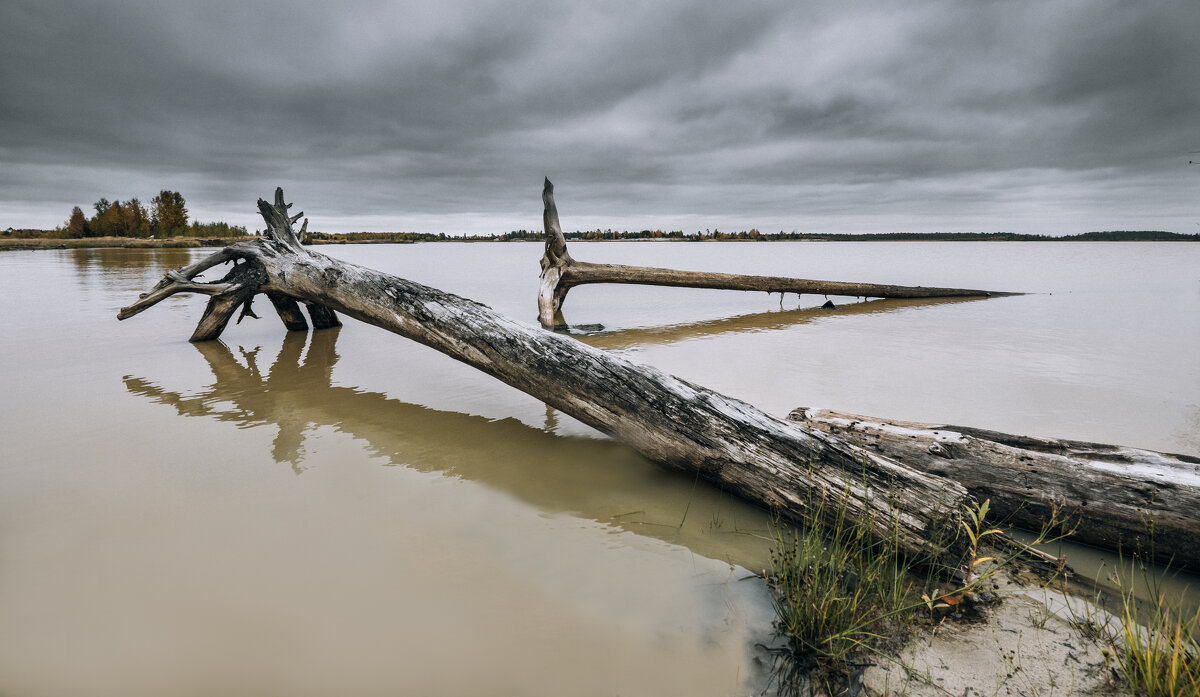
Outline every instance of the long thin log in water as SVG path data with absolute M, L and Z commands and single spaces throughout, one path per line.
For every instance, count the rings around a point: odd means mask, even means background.
M 1191 570 L 1200 570 L 1200 458 L 1105 444 L 1015 435 L 977 428 L 887 420 L 826 410 L 798 408 L 789 415 L 789 420 L 820 430 L 928 473 L 947 477 L 963 484 L 979 500 L 991 499 L 991 510 L 1015 524 L 1036 530 L 1057 514 L 1074 523 L 1076 541 Z
M 624 442 L 652 460 L 688 471 L 793 520 L 806 520 L 817 514 L 835 516 L 839 506 L 883 537 L 895 538 L 903 550 L 956 568 L 965 550 L 959 532 L 963 506 L 971 500 L 964 488 L 951 480 L 917 471 L 825 433 L 767 415 L 753 406 L 565 337 L 511 320 L 476 302 L 400 278 L 325 256 L 301 244 L 307 220 L 298 235 L 291 226 L 303 215 L 290 216 L 281 190 L 277 190 L 274 204 L 258 201 L 268 230 L 265 237 L 232 245 L 201 261 L 169 274 L 155 288 L 118 314 L 119 319 L 130 318 L 176 292 L 200 292 L 212 297 L 192 341 L 215 339 L 239 306 L 246 316 L 256 293 L 305 303 L 329 325 L 339 313 L 420 342 L 479 369 Z M 225 277 L 214 283 L 196 282 L 197 275 L 227 261 L 236 264 Z M 274 303 L 288 327 L 297 327 L 295 307 L 280 299 Z
M 782 277 L 677 270 L 660 268 L 581 262 L 574 260 L 567 250 L 554 199 L 552 183 L 546 178 L 543 193 L 544 209 L 545 251 L 542 259 L 538 302 L 540 323 L 547 328 L 566 328 L 562 307 L 569 289 L 580 285 L 599 283 L 630 284 L 787 293 L 827 295 L 872 298 L 960 298 L 1005 296 L 1012 293 L 967 289 L 830 281 Z

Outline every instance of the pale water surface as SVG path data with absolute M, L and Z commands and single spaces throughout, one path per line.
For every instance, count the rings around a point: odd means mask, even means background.
M 262 300 L 260 320 L 229 327 L 221 343 L 188 344 L 205 299 L 180 295 L 124 323 L 114 315 L 164 274 L 206 251 L 113 249 L 0 253 L 0 357 L 0 694 L 9 695 L 730 695 L 761 688 L 759 642 L 770 642 L 771 609 L 765 587 L 746 572 L 767 564 L 769 517 L 683 474 L 660 471 L 634 453 L 501 383 L 412 342 L 352 321 L 338 331 L 288 336 Z M 1200 455 L 1200 245 L 1181 243 L 571 243 L 577 260 L 817 278 L 1026 291 L 1027 295 L 968 302 L 870 302 L 836 298 L 838 310 L 815 309 L 825 298 L 623 286 L 587 286 L 571 291 L 564 312 L 578 337 L 783 415 L 796 406 L 824 407 L 896 419 L 939 421 Z M 533 324 L 540 244 L 507 243 L 321 247 L 322 252 L 456 292 Z

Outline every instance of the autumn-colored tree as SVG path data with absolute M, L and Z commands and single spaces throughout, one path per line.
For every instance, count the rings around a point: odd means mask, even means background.
M 121 225 L 123 235 L 131 237 L 148 237 L 150 233 L 150 225 L 149 214 L 145 206 L 143 206 L 138 198 L 132 198 L 124 203 Z
M 85 221 L 83 236 L 101 236 L 146 237 L 150 236 L 150 226 L 149 213 L 144 205 L 136 197 L 123 203 L 118 200 L 110 202 L 104 197 L 94 204 L 96 215 L 89 221 Z M 74 234 L 69 222 L 68 228 L 69 234 Z
M 90 237 L 99 236 L 104 236 L 106 233 L 105 219 L 111 206 L 111 202 L 105 197 L 101 197 L 93 206 L 95 213 L 89 221 L 87 228 L 86 236 Z
M 188 224 L 187 213 L 184 199 L 178 191 L 163 190 L 152 199 L 152 227 L 155 233 L 164 236 L 184 235 Z
M 90 222 L 90 236 L 127 236 L 126 224 L 128 215 L 127 204 L 123 204 L 118 200 L 110 202 L 105 198 L 101 198 L 94 206 L 96 210 L 96 214 Z
M 120 201 L 112 202 L 102 196 L 93 206 L 95 214 L 88 223 L 88 237 L 111 236 L 117 234 L 118 223 L 121 212 Z
M 76 238 L 88 236 L 89 229 L 88 220 L 79 206 L 75 206 L 72 210 L 71 214 L 66 226 L 67 234 L 70 237 Z

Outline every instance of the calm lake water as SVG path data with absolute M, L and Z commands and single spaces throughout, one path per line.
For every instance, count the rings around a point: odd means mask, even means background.
M 309 336 L 286 334 L 265 300 L 257 304 L 263 319 L 229 327 L 220 343 L 188 344 L 205 299 L 179 295 L 124 323 L 114 316 L 163 275 L 208 251 L 107 249 L 0 253 L 0 356 L 0 695 L 730 695 L 752 691 L 763 677 L 754 644 L 770 641 L 771 607 L 765 586 L 746 571 L 767 565 L 770 518 L 687 475 L 661 471 L 636 454 L 520 392 L 412 342 L 359 323 Z M 578 260 L 840 280 L 1022 291 L 1028 295 L 973 301 L 869 302 L 834 297 L 837 310 L 816 309 L 826 298 L 628 286 L 587 286 L 572 290 L 563 311 L 579 338 L 783 415 L 801 405 L 907 420 L 937 421 L 1200 455 L 1200 243 L 578 243 L 571 252 Z M 533 325 L 540 244 L 480 244 L 321 247 L 319 251 L 471 297 Z

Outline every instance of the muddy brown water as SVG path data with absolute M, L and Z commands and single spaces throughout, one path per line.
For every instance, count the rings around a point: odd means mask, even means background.
M 687 475 L 659 470 L 630 450 L 519 392 L 419 345 L 358 323 L 315 335 L 288 335 L 260 301 L 261 320 L 230 327 L 221 342 L 195 346 L 186 342 L 205 300 L 181 295 L 125 323 L 114 315 L 164 274 L 206 251 L 101 249 L 0 253 L 0 356 L 0 693 L 17 695 L 398 694 L 728 695 L 755 689 L 762 677 L 754 645 L 770 639 L 771 604 L 761 581 L 747 576 L 768 563 L 770 517 Z M 858 281 L 1027 291 L 1027 295 L 977 301 L 873 302 L 836 298 L 837 310 L 819 310 L 823 297 L 594 285 L 572 290 L 563 311 L 578 338 L 782 414 L 801 404 L 906 420 L 939 421 L 1200 455 L 1200 245 L 1183 243 L 571 243 L 578 260 Z M 538 244 L 324 246 L 320 251 L 471 297 L 534 324 Z

